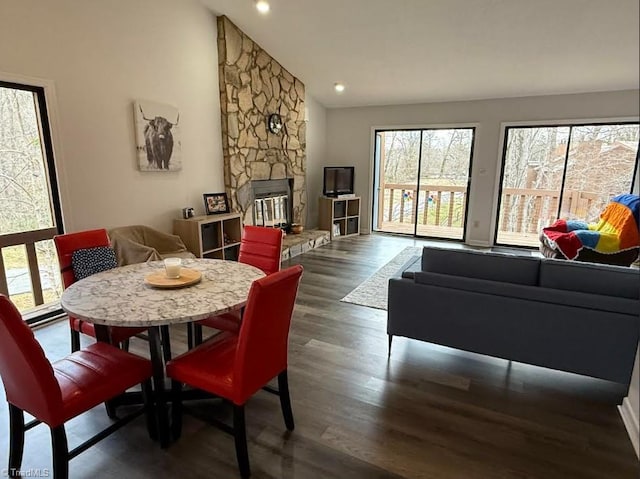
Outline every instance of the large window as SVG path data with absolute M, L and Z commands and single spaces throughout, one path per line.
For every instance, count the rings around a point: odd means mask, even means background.
M 376 131 L 376 135 L 373 226 L 375 231 L 409 234 L 419 236 L 463 240 L 465 235 L 465 220 L 467 208 L 467 197 L 475 128 L 430 128 L 432 129 Z
M 61 217 L 44 92 L 43 88 L 0 81 L 0 292 L 7 294 L 22 312 L 29 316 L 37 317 L 36 307 L 57 303 L 62 290 L 57 259 L 51 237 L 61 230 Z
M 572 219 L 594 222 L 611 198 L 618 194 L 631 192 L 638 159 L 639 123 L 617 123 L 613 124 L 588 124 L 553 126 L 506 127 L 496 239 L 497 244 L 535 247 L 539 245 L 538 235 L 541 229 L 559 218 Z

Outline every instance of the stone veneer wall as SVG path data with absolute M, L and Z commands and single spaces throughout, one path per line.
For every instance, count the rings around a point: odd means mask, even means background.
M 225 187 L 232 209 L 242 212 L 244 224 L 253 224 L 253 199 L 251 189 L 251 180 L 293 178 L 293 221 L 304 224 L 306 216 L 306 189 L 305 170 L 306 152 L 305 91 L 304 84 L 294 77 L 227 18 L 221 15 L 217 18 L 218 32 L 219 78 L 221 105 Z M 271 113 L 280 113 L 284 126 L 278 134 L 271 133 L 267 127 L 267 119 Z

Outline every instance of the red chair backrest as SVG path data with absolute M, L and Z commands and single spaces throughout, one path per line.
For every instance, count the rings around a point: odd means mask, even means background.
M 278 228 L 272 228 L 253 226 L 248 225 L 244 227 L 240 247 L 238 261 L 242 263 L 254 266 L 262 270 L 265 274 L 269 275 L 280 270 L 283 231 Z
M 290 325 L 299 283 L 303 270 L 302 266 L 296 265 L 255 281 L 251 286 L 239 333 L 235 360 L 234 381 L 234 400 L 239 404 L 243 403 L 254 393 L 287 368 L 288 337 Z
M 110 246 L 110 241 L 106 229 L 97 229 L 59 235 L 53 237 L 57 252 L 62 278 L 65 289 L 76 281 L 72 266 L 72 258 L 73 252 L 80 249 L 104 246 Z
M 54 372 L 41 347 L 35 338 L 32 331 L 23 320 L 18 310 L 6 296 L 0 294 L 0 371 L 8 402 L 25 411 L 44 422 L 51 422 L 62 413 L 62 398 L 60 388 L 54 376 Z

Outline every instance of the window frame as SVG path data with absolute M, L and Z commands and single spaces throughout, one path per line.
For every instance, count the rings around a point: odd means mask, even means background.
M 49 198 L 53 222 L 58 234 L 64 233 L 63 214 L 55 157 L 53 131 L 50 111 L 53 103 L 52 85 L 48 82 L 36 79 L 23 78 L 5 79 L 7 75 L 0 74 L 0 87 L 30 92 L 34 95 L 39 131 L 41 139 L 49 194 Z M 62 310 L 59 305 L 52 307 L 52 303 L 37 306 L 32 310 L 23 315 L 25 322 L 31 325 L 52 319 L 61 316 Z
M 462 243 L 466 243 L 468 231 L 470 201 L 469 200 L 472 182 L 472 176 L 474 157 L 478 135 L 479 123 L 465 123 L 457 124 L 433 124 L 402 126 L 371 126 L 372 138 L 372 164 L 369 188 L 371 201 L 370 222 L 369 231 L 379 233 L 396 235 L 414 238 Z M 465 201 L 463 231 L 462 238 L 449 238 L 418 235 L 417 230 L 417 219 L 414 224 L 414 232 L 410 235 L 402 233 L 386 232 L 374 229 L 374 220 L 378 207 L 378 197 L 376 183 L 379 178 L 379 162 L 377 158 L 378 148 L 377 137 L 379 133 L 393 132 L 420 131 L 420 138 L 419 155 L 417 165 L 417 180 L 416 187 L 419 192 L 420 182 L 420 174 L 422 162 L 423 131 L 428 130 L 454 130 L 452 129 L 471 130 L 471 143 L 469 163 L 467 174 L 467 197 Z M 416 201 L 414 215 L 417 218 L 418 201 Z
M 572 129 L 577 127 L 594 126 L 621 125 L 640 125 L 640 118 L 634 117 L 625 117 L 621 118 L 568 120 L 510 122 L 501 124 L 500 149 L 500 166 L 497 177 L 497 187 L 495 191 L 494 203 L 495 207 L 492 212 L 493 234 L 491 245 L 512 248 L 518 248 L 530 250 L 536 250 L 532 247 L 497 242 L 498 235 L 500 212 L 502 204 L 502 193 L 508 141 L 508 133 L 510 129 L 533 128 L 554 128 L 569 127 L 569 141 L 565 155 L 565 163 L 558 206 L 559 210 L 561 206 L 566 174 L 566 168 L 570 147 Z M 640 180 L 640 139 L 636 157 L 629 192 L 632 193 L 637 189 L 637 185 Z

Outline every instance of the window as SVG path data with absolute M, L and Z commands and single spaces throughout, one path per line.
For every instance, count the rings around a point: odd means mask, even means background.
M 62 290 L 55 248 L 51 238 L 61 230 L 61 215 L 44 92 L 44 88 L 5 82 L 0 82 L 0 267 L 0 292 L 8 294 L 23 314 L 29 316 L 33 309 L 38 306 L 57 303 Z
M 427 129 L 376 131 L 373 215 L 375 231 L 410 234 L 416 236 L 463 240 L 465 236 L 465 222 L 475 128 L 431 128 Z
M 590 124 L 550 126 L 506 127 L 497 223 L 496 243 L 505 245 L 539 247 L 539 231 L 559 218 L 572 219 L 595 222 L 599 214 L 614 195 L 631 192 L 638 158 L 639 123 L 596 123 Z

